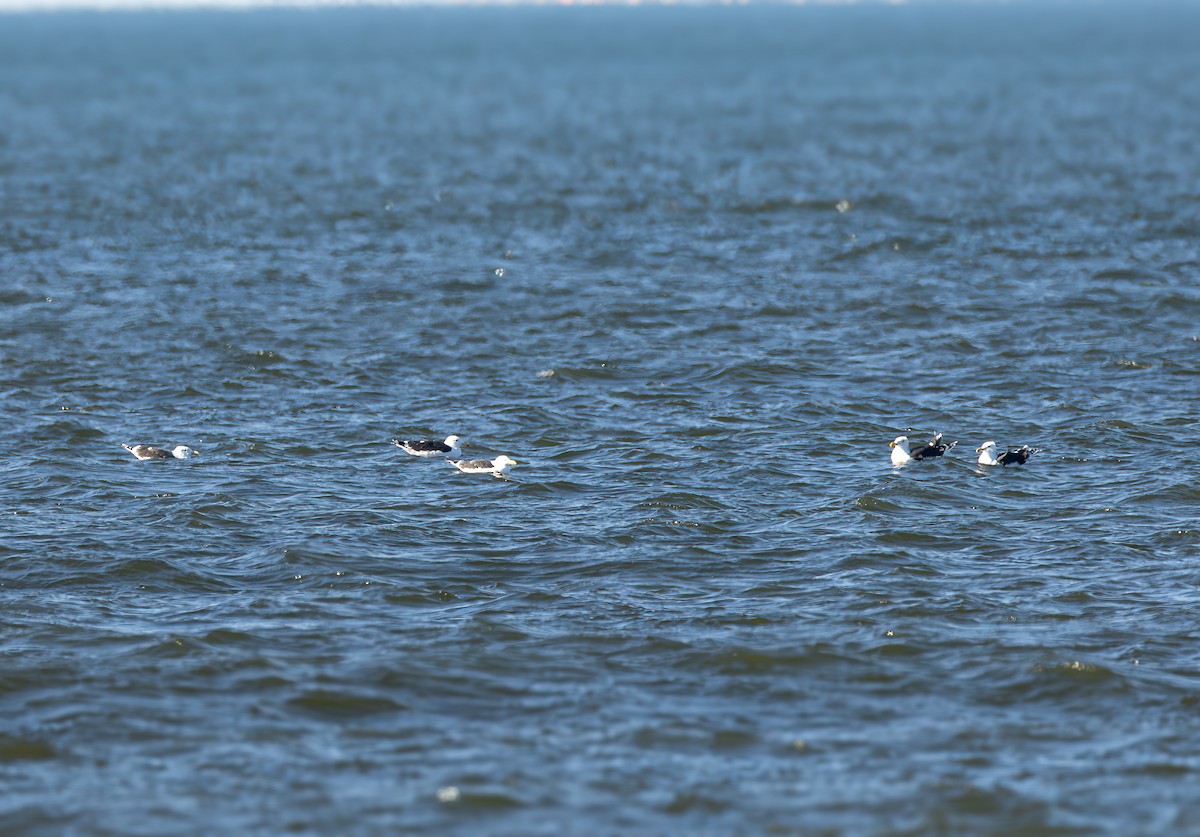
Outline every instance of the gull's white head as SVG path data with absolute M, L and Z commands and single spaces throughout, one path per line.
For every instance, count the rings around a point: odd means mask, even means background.
M 909 448 L 909 441 L 907 437 L 902 435 L 895 438 L 889 445 L 890 448 L 899 448 L 907 452 Z
M 456 435 L 450 435 L 444 440 L 444 444 L 449 447 L 453 448 L 458 446 L 461 440 L 460 436 Z
M 493 464 L 498 470 L 502 470 L 507 467 L 517 465 L 517 461 L 505 455 L 501 455 L 493 460 Z
M 894 466 L 900 466 L 908 463 L 911 459 L 909 451 L 909 441 L 907 437 L 902 435 L 893 440 L 889 446 L 891 449 L 891 461 Z
M 976 449 L 976 452 L 980 454 L 977 461 L 980 464 L 989 465 L 993 465 L 997 464 L 996 453 L 996 443 L 990 440 L 985 442 Z
M 184 445 L 178 445 L 171 450 L 172 455 L 176 458 L 181 459 L 185 459 L 191 456 L 198 456 L 199 452 Z

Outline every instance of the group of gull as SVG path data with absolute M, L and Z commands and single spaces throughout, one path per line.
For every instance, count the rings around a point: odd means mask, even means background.
M 461 472 L 472 474 L 489 474 L 501 478 L 508 467 L 519 464 L 505 454 L 492 459 L 455 459 L 461 455 L 461 436 L 449 435 L 444 441 L 392 439 L 392 443 L 410 455 L 423 458 L 444 457 Z M 940 457 L 956 446 L 957 442 L 943 443 L 943 434 L 938 432 L 929 441 L 912 448 L 907 436 L 900 435 L 890 443 L 892 464 L 898 468 L 911 462 Z M 1040 451 L 1025 444 L 1019 448 L 1009 448 L 998 456 L 996 442 L 988 440 L 977 448 L 978 464 L 986 466 L 1023 465 L 1032 454 Z M 184 459 L 199 454 L 196 450 L 182 444 L 169 449 L 139 444 L 122 446 L 139 460 L 157 460 Z
M 957 442 L 943 443 L 943 433 L 937 432 L 928 442 L 919 444 L 916 448 L 911 448 L 908 436 L 900 435 L 890 443 L 892 464 L 897 467 L 906 465 L 910 462 L 940 457 L 956 446 Z M 1024 444 L 1019 448 L 1008 448 L 1004 453 L 997 455 L 997 446 L 995 441 L 988 440 L 975 449 L 978 455 L 977 463 L 984 466 L 994 466 L 1023 465 L 1032 454 L 1041 451 Z
M 437 457 L 446 457 L 450 463 L 461 472 L 476 474 L 490 474 L 499 478 L 508 467 L 519 464 L 507 455 L 501 455 L 493 459 L 455 459 L 451 457 L 461 456 L 461 438 L 457 435 L 450 435 L 442 442 L 432 441 L 424 439 L 414 440 L 391 439 L 392 443 L 411 455 L 424 458 Z
M 414 440 L 392 439 L 392 443 L 411 455 L 423 458 L 444 457 L 461 472 L 471 474 L 490 474 L 501 479 L 506 469 L 519 463 L 505 454 L 492 459 L 454 459 L 461 456 L 461 438 L 457 435 L 450 435 L 442 442 L 424 439 Z M 130 445 L 124 443 L 122 447 L 139 460 L 160 460 L 183 459 L 199 455 L 198 451 L 185 445 L 178 445 L 173 448 L 161 448 L 144 444 Z

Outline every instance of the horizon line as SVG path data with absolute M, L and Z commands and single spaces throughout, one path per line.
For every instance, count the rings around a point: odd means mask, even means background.
M 948 6 L 1009 5 L 1015 0 L 0 0 L 0 15 L 74 12 L 203 11 L 310 10 L 332 8 L 430 8 L 453 7 L 467 8 L 534 7 L 589 7 L 602 6 L 635 7 L 643 6 L 660 7 L 803 6 L 871 6 L 944 5 Z M 1098 0 L 1057 0 L 1056 5 L 1080 3 L 1094 5 Z

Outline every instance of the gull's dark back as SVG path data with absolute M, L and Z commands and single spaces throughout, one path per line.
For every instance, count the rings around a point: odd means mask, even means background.
M 1029 456 L 1033 451 L 1027 446 L 1023 446 L 1018 449 L 1010 449 L 996 459 L 1002 465 L 1006 466 L 1010 464 L 1021 465 L 1025 464 Z
M 957 443 L 956 441 L 949 444 L 945 444 L 941 442 L 943 434 L 937 433 L 929 442 L 921 444 L 911 450 L 910 455 L 912 459 L 919 460 L 943 456 L 946 452 L 954 447 Z
M 448 452 L 452 449 L 442 442 L 423 439 L 419 440 L 403 440 L 402 444 L 415 450 L 421 451 L 440 452 Z

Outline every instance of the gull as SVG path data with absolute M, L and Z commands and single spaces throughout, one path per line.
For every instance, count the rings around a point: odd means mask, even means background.
M 519 464 L 506 455 L 500 455 L 494 459 L 456 460 L 449 460 L 451 464 L 461 472 L 475 474 L 490 474 L 497 477 L 501 477 L 503 472 L 510 466 Z
M 890 443 L 892 464 L 897 467 L 905 465 L 911 461 L 939 457 L 955 446 L 957 441 L 946 444 L 942 443 L 943 434 L 938 431 L 929 442 L 920 444 L 915 448 L 910 450 L 907 436 L 899 436 Z
M 459 435 L 450 435 L 442 442 L 432 441 L 423 439 L 419 440 L 411 440 L 391 439 L 392 443 L 411 455 L 425 458 L 437 456 L 445 456 L 449 457 L 461 455 L 460 440 Z
M 122 443 L 122 446 L 139 460 L 152 460 L 185 459 L 191 456 L 198 456 L 199 452 L 185 445 L 178 445 L 171 449 L 166 449 L 144 444 L 130 445 Z
M 992 466 L 1023 465 L 1033 453 L 1040 452 L 1040 449 L 1033 449 L 1028 445 L 1024 445 L 1017 449 L 1010 448 L 1004 453 L 996 456 L 997 447 L 995 442 L 988 440 L 977 448 L 976 452 L 980 454 L 977 461 L 979 465 Z

